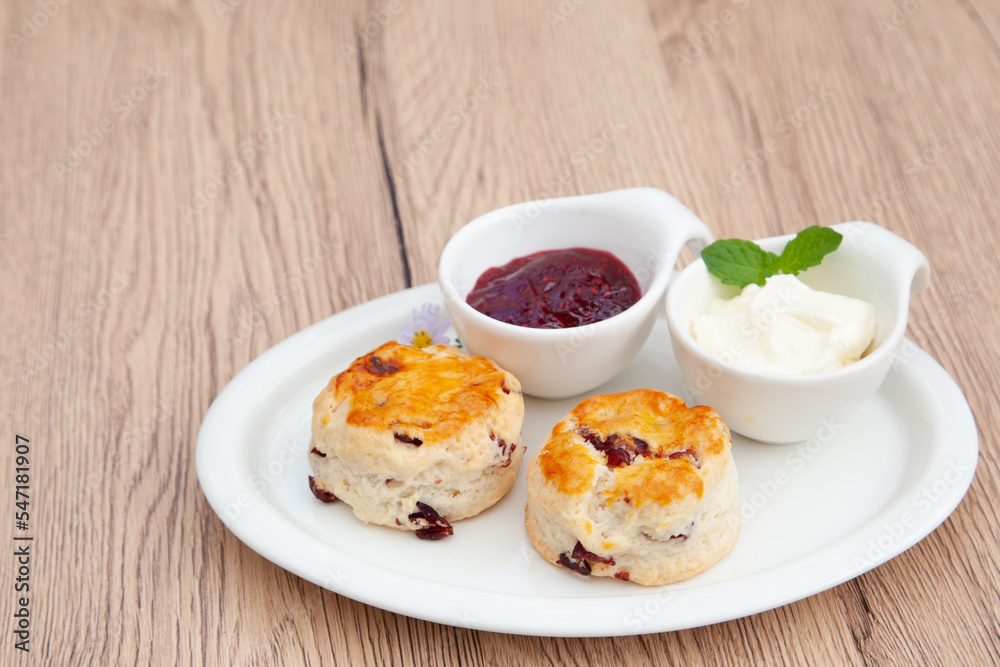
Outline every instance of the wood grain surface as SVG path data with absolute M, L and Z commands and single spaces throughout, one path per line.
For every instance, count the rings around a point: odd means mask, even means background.
M 1000 659 L 997 400 L 1000 218 L 1000 4 L 986 0 L 696 1 L 505 0 L 501 2 L 258 0 L 11 0 L 0 4 L 0 236 L 3 483 L 12 513 L 15 434 L 31 438 L 32 650 L 14 650 L 14 560 L 5 558 L 0 606 L 4 664 L 865 664 L 996 664 Z M 484 211 L 526 199 L 601 191 L 636 185 L 651 185 L 674 193 L 721 236 L 759 237 L 857 218 L 878 222 L 923 248 L 935 269 L 932 287 L 912 302 L 909 336 L 942 364 L 966 393 L 977 420 L 982 457 L 970 491 L 953 515 L 929 537 L 896 559 L 832 590 L 763 614 L 694 630 L 632 637 L 577 640 L 508 636 L 433 624 L 374 609 L 306 582 L 261 558 L 229 533 L 204 500 L 194 471 L 195 438 L 213 398 L 252 358 L 311 323 L 369 299 L 436 279 L 436 258 L 451 233 Z M 0 522 L 0 541 L 9 546 L 15 533 L 13 518 Z

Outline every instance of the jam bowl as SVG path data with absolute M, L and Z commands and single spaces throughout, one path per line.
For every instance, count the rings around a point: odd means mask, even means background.
M 930 267 L 924 253 L 893 233 L 870 222 L 849 222 L 831 226 L 844 236 L 839 249 L 823 258 L 822 263 L 797 275 L 800 281 L 813 289 L 864 300 L 874 307 L 876 322 L 875 339 L 861 359 L 839 369 L 804 375 L 790 375 L 748 369 L 714 355 L 702 347 L 691 334 L 691 324 L 713 297 L 730 298 L 740 293 L 737 288 L 724 286 L 708 272 L 701 258 L 684 269 L 673 282 L 666 299 L 666 315 L 674 353 L 684 381 L 682 396 L 688 401 L 712 406 L 732 430 L 757 441 L 780 444 L 832 437 L 878 391 L 894 363 L 894 353 L 902 343 L 907 325 L 910 294 L 925 290 L 930 283 Z M 757 241 L 763 249 L 780 254 L 794 234 Z
M 690 242 L 695 253 L 713 240 L 705 224 L 670 194 L 654 188 L 633 188 L 603 193 L 526 202 L 491 211 L 466 224 L 447 242 L 439 261 L 439 285 L 452 322 L 465 349 L 475 354 L 489 357 L 518 378 L 525 393 L 539 398 L 564 398 L 587 392 L 615 376 L 635 355 L 649 336 L 681 248 Z M 587 247 L 612 253 L 633 272 L 643 295 L 630 307 L 607 319 L 580 326 L 559 329 L 531 328 L 496 320 L 474 309 L 466 300 L 483 272 L 537 252 Z

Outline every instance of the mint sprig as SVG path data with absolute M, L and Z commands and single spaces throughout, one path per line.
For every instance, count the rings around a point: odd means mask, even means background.
M 764 285 L 767 278 L 778 273 L 796 275 L 801 271 L 820 264 L 824 257 L 838 248 L 843 238 L 841 234 L 832 229 L 818 226 L 811 226 L 801 231 L 786 246 L 780 256 L 759 247 L 755 242 L 738 239 L 719 240 L 706 247 L 701 254 L 708 270 L 724 284 L 743 288 L 750 284 Z

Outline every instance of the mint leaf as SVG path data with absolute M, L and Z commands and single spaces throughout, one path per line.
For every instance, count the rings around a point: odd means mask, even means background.
M 767 278 L 778 273 L 796 275 L 801 271 L 820 264 L 824 257 L 838 248 L 843 238 L 841 234 L 832 229 L 818 226 L 811 226 L 801 231 L 786 246 L 780 257 L 772 252 L 764 250 L 751 241 L 732 239 L 716 241 L 704 249 L 701 254 L 708 270 L 724 284 L 743 288 L 753 283 L 763 286 Z
M 836 250 L 839 246 L 843 238 L 841 234 L 832 229 L 818 226 L 811 226 L 799 232 L 794 239 L 787 244 L 780 258 L 779 267 L 782 273 L 796 275 L 801 271 L 820 264 L 824 256 Z
M 767 262 L 765 270 L 765 277 L 769 277 L 772 275 L 779 273 L 781 258 L 773 252 L 765 251 L 767 256 Z
M 703 249 L 701 255 L 710 273 L 715 276 L 725 285 L 732 285 L 742 288 L 752 283 L 764 286 L 766 278 L 774 273 L 779 259 L 774 253 L 766 252 L 753 242 L 737 239 L 718 240 Z

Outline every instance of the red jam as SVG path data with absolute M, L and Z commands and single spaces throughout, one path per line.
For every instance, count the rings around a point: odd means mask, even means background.
M 584 248 L 572 248 L 563 250 L 544 251 L 516 259 L 501 267 L 490 268 L 480 276 L 466 300 L 476 310 L 494 319 L 511 324 L 534 328 L 571 328 L 604 320 L 619 314 L 638 301 L 642 294 L 636 278 L 624 263 L 609 252 Z

